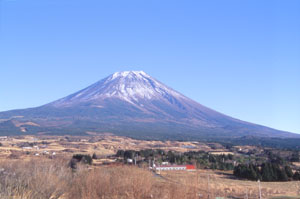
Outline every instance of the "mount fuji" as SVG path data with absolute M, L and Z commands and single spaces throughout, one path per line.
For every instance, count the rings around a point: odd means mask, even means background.
M 117 72 L 105 78 L 82 90 L 58 100 L 39 107 L 1 112 L 0 115 L 0 134 L 74 134 L 79 135 L 109 132 L 114 134 L 146 139 L 165 139 L 169 138 L 184 139 L 213 138 L 213 137 L 224 138 L 230 138 L 246 136 L 271 137 L 298 137 L 298 135 L 291 133 L 277 130 L 263 126 L 250 123 L 230 117 L 206 107 L 192 100 L 178 92 L 170 88 L 142 71 L 125 71 L 123 72 Z

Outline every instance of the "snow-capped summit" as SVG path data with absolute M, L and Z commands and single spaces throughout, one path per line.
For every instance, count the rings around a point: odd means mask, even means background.
M 165 98 L 186 98 L 177 92 L 161 83 L 142 71 L 124 71 L 122 72 L 117 72 L 94 84 L 78 92 L 54 102 L 51 105 L 58 107 L 63 106 L 69 106 L 80 103 L 91 102 L 94 104 L 100 103 L 104 100 L 110 98 L 117 98 L 123 100 L 132 104 L 137 104 L 141 101 Z
M 121 72 L 117 72 L 111 75 L 111 79 L 109 80 L 112 80 L 118 77 L 124 77 L 129 76 L 129 78 L 141 78 L 146 77 L 144 76 L 151 77 L 148 75 L 143 71 L 123 71 Z

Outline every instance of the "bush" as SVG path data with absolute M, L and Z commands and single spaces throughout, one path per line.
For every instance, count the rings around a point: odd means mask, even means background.
M 0 198 L 11 198 L 34 199 L 50 199 L 48 198 L 56 199 L 60 198 L 65 192 L 69 188 L 69 184 L 71 180 L 71 174 L 64 161 L 58 160 L 40 160 L 36 161 L 25 162 L 21 161 L 9 161 L 1 162 L 0 165 L 4 172 L 0 172 Z
M 91 165 L 93 160 L 92 161 L 92 157 L 90 155 L 82 154 L 77 154 L 73 155 L 72 159 L 74 159 L 78 161 L 79 162 Z
M 92 159 L 98 159 L 98 156 L 94 153 L 93 152 Z

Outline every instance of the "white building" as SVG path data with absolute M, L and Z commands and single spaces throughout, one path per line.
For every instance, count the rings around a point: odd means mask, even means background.
M 7 140 L 8 137 L 6 136 L 0 136 L 0 140 L 3 141 Z
M 155 167 L 154 166 L 155 170 L 160 171 L 177 170 L 195 170 L 195 166 L 193 165 L 162 165 L 160 166 Z

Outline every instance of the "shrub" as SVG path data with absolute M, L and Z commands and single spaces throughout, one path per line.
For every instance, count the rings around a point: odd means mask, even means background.
M 4 172 L 0 172 L 0 198 L 11 198 L 34 199 L 47 199 L 51 198 L 56 199 L 60 198 L 65 192 L 65 190 L 69 188 L 69 184 L 71 180 L 71 174 L 65 163 L 59 160 L 38 160 L 25 162 L 21 161 L 9 161 L 1 162 L 0 165 Z
M 133 199 L 131 198 L 142 199 L 160 198 L 171 199 L 187 199 L 194 198 L 198 190 L 194 186 L 196 177 L 187 179 L 181 183 L 163 182 L 153 175 L 150 171 L 135 167 L 128 166 L 103 167 L 92 169 L 85 167 L 73 171 L 67 165 L 67 160 L 56 159 L 48 160 L 34 160 L 25 162 L 18 160 L 11 160 L 0 163 L 0 198 L 33 199 L 57 199 L 61 198 L 68 199 L 114 199 L 118 198 L 123 199 Z
M 92 163 L 92 157 L 90 155 L 82 154 L 77 154 L 73 155 L 72 159 L 74 159 L 78 161 L 79 162 L 80 162 L 91 165 Z
M 93 152 L 92 159 L 98 159 L 97 155 L 94 153 Z

